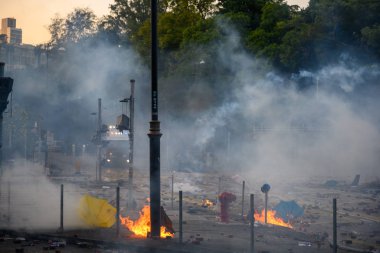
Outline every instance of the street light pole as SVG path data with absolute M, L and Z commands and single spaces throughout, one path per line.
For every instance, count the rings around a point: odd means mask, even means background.
M 128 206 L 133 208 L 133 168 L 134 170 L 133 166 L 134 158 L 133 160 L 134 150 L 134 96 L 135 80 L 131 79 L 133 80 L 130 80 L 131 86 L 131 92 L 129 101 L 130 111 L 130 116 L 129 137 L 129 142 L 130 146 L 129 153 L 129 164 L 128 162 L 129 167 L 128 180 L 129 178 L 128 187 L 129 185 L 128 196 Z
M 97 125 L 98 123 L 97 140 L 97 170 L 96 177 L 97 181 L 101 182 L 102 178 L 101 177 L 101 156 L 102 138 L 102 132 L 101 134 L 102 128 L 101 109 L 101 98 L 98 98 L 98 120 Z
M 160 238 L 160 165 L 160 139 L 161 135 L 160 128 L 160 122 L 158 119 L 158 92 L 157 55 L 157 0 L 151 0 L 151 36 L 152 40 L 151 49 L 151 118 L 149 131 L 148 135 L 150 140 L 150 202 L 151 236 L 153 238 Z

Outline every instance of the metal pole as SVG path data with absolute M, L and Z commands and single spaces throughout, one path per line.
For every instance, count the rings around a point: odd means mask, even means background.
M 74 164 L 75 162 L 76 149 L 76 145 L 74 144 L 72 144 L 72 160 Z
M 45 140 L 45 149 L 44 164 L 44 170 L 45 174 L 47 174 L 48 162 L 48 131 L 46 131 Z
M 116 191 L 116 233 L 117 237 L 119 237 L 120 229 L 120 188 L 121 187 L 117 186 Z
M 130 119 L 129 140 L 130 147 L 129 154 L 129 170 L 128 177 L 129 181 L 128 186 L 128 205 L 130 208 L 133 207 L 133 164 L 134 144 L 134 96 L 135 80 L 131 79 L 133 80 L 130 80 L 131 88 L 131 93 L 129 101 L 130 109 Z
M 250 252 L 253 253 L 254 251 L 254 220 L 255 222 L 254 213 L 254 194 L 250 194 L 250 213 L 249 211 L 250 217 L 249 216 L 250 222 Z
M 166 158 L 166 164 L 168 169 L 170 169 L 171 165 L 170 167 L 169 151 L 169 147 L 168 149 L 169 143 L 169 133 L 167 133 L 166 136 L 165 148 Z
M 161 135 L 160 128 L 160 122 L 158 119 L 158 79 L 157 60 L 158 56 L 157 47 L 157 0 L 151 0 L 151 37 L 152 39 L 151 50 L 151 116 L 150 127 L 148 135 L 150 140 L 150 200 L 151 198 L 150 206 L 151 214 L 150 212 L 151 224 L 151 234 L 152 238 L 160 238 L 160 201 L 161 203 L 160 194 L 160 139 Z
M 174 176 L 172 173 L 171 180 L 171 206 L 173 210 L 174 208 Z
M 230 157 L 230 132 L 231 131 L 227 130 L 227 166 L 229 165 Z
M 319 98 L 319 77 L 317 77 L 316 80 L 316 97 L 318 101 Z
M 268 192 L 265 192 L 265 224 L 267 224 L 267 210 L 268 196 Z
M 134 146 L 134 103 L 135 97 L 134 93 L 135 87 L 135 80 L 131 79 L 133 80 L 130 80 L 131 86 L 130 105 L 130 165 L 132 165 L 132 177 L 133 175 L 133 164 Z M 130 173 L 131 175 L 131 172 Z
M 179 243 L 182 243 L 183 241 L 183 227 L 182 229 L 183 221 L 183 211 L 182 213 L 183 209 L 182 196 L 182 191 L 179 191 Z
M 221 177 L 219 177 L 218 180 L 218 191 L 216 199 L 217 204 L 219 200 L 219 196 L 221 192 Z
M 219 195 L 222 190 L 222 177 L 219 177 L 218 186 L 218 196 L 216 198 L 218 202 L 218 199 Z
M 24 157 L 26 161 L 27 159 L 27 129 L 25 129 L 24 138 Z
M 243 181 L 242 188 L 242 210 L 241 215 L 243 219 L 244 216 L 244 201 L 245 187 L 245 181 Z
M 98 126 L 97 139 L 98 143 L 97 148 L 97 181 L 101 182 L 101 144 L 102 146 L 101 133 L 102 122 L 101 113 L 101 98 L 98 98 Z
M 64 229 L 63 224 L 63 215 L 64 201 L 63 196 L 64 198 L 63 192 L 64 194 L 64 186 L 65 185 L 61 184 L 60 201 L 60 230 L 62 233 Z
M 8 189 L 8 206 L 7 215 L 8 213 L 7 217 L 8 225 L 10 224 L 10 219 L 11 221 L 10 217 L 11 213 L 10 209 L 12 208 L 10 208 L 11 202 L 11 188 L 9 180 L 7 183 Z
M 336 253 L 337 253 L 337 221 L 337 200 L 335 197 L 333 200 L 333 252 Z
M 25 126 L 24 139 L 24 167 L 26 167 L 27 157 L 27 129 Z
M 218 186 L 218 196 L 221 192 L 221 177 L 219 177 Z

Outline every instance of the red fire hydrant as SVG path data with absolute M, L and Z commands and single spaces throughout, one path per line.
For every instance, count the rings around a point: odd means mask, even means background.
M 220 217 L 222 222 L 224 222 L 228 223 L 229 221 L 229 212 L 228 214 L 229 204 L 232 202 L 236 200 L 236 196 L 233 194 L 228 192 L 224 192 L 219 195 L 219 200 L 221 204 L 221 212 Z

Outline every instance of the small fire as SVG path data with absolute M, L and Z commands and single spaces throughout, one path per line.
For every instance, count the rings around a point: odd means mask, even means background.
M 293 228 L 293 226 L 282 219 L 278 217 L 276 217 L 276 211 L 274 210 L 267 210 L 267 223 L 270 224 L 291 228 Z M 255 212 L 254 216 L 256 222 L 257 221 L 264 224 L 265 222 L 265 211 L 264 208 L 261 212 L 261 214 L 256 212 Z
M 201 206 L 206 208 L 207 207 L 211 207 L 215 205 L 213 202 L 207 199 L 203 199 L 202 202 Z
M 125 217 L 120 216 L 120 223 L 126 227 L 137 236 L 146 238 L 148 234 L 150 231 L 150 207 L 149 205 L 145 205 L 141 210 L 139 213 L 140 215 L 138 219 L 134 221 L 128 217 L 128 216 L 124 218 Z M 161 226 L 160 231 L 160 236 L 161 238 L 174 237 L 174 234 L 168 232 L 164 226 Z

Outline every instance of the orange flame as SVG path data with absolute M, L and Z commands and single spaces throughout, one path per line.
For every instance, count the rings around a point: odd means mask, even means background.
M 274 210 L 268 210 L 267 213 L 267 223 L 270 224 L 291 228 L 293 228 L 293 226 L 282 219 L 278 217 L 276 217 L 276 211 Z M 261 212 L 261 214 L 256 212 L 255 211 L 254 217 L 255 221 L 257 221 L 264 224 L 265 222 L 265 211 L 264 208 Z
M 211 207 L 215 205 L 213 202 L 207 199 L 203 199 L 202 202 L 201 206 L 204 207 Z
M 150 207 L 149 205 L 145 205 L 141 210 L 139 213 L 140 214 L 139 218 L 135 221 L 131 220 L 129 216 L 125 217 L 120 216 L 120 222 L 138 237 L 142 237 L 146 238 L 148 234 L 150 231 Z M 168 232 L 164 226 L 161 226 L 160 231 L 160 236 L 161 238 L 174 237 L 174 234 Z

